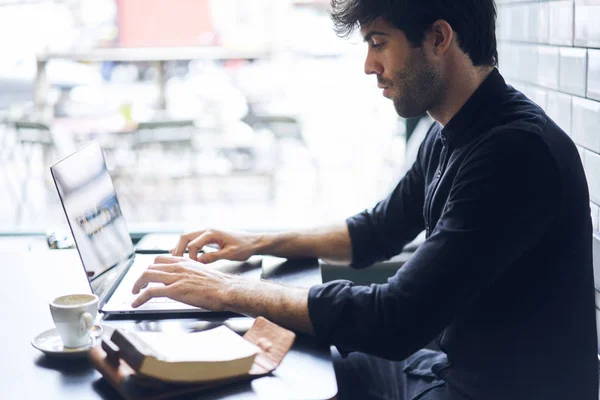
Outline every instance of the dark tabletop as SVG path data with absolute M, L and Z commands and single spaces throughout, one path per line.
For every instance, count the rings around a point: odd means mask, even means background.
M 3 345 L 0 351 L 0 397 L 10 399 L 107 399 L 120 398 L 117 394 L 85 358 L 76 360 L 59 359 L 46 356 L 30 344 L 32 338 L 41 332 L 54 327 L 48 305 L 50 300 L 62 294 L 91 291 L 76 251 L 69 250 L 54 250 L 56 251 L 0 253 L 3 288 L 0 292 L 0 315 L 2 323 L 0 335 Z M 310 336 L 298 335 L 294 347 L 272 375 L 195 396 L 204 399 L 330 399 L 336 397 L 337 387 L 329 347 L 319 344 Z M 263 262 L 263 278 L 295 286 L 310 286 L 322 282 L 317 260 L 302 260 L 286 261 L 282 259 L 266 258 Z M 202 315 L 201 319 L 181 316 L 177 318 L 161 319 L 146 317 L 136 320 L 127 319 L 103 320 L 102 324 L 140 330 L 179 330 L 192 331 L 216 325 L 224 321 L 227 315 Z M 228 323 L 233 326 L 238 322 L 243 326 L 244 319 L 234 317 Z

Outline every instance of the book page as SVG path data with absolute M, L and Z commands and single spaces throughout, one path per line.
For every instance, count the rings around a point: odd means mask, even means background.
M 221 326 L 210 330 L 192 333 L 154 332 L 134 332 L 138 337 L 149 346 L 158 359 L 169 362 L 176 362 L 197 361 L 204 362 L 227 361 L 249 357 L 260 352 L 259 348 L 225 326 Z

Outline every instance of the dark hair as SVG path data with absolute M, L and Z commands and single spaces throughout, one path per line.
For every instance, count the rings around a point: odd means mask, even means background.
M 422 44 L 425 37 L 425 33 L 435 21 L 441 19 L 447 21 L 457 34 L 460 47 L 470 58 L 474 66 L 496 66 L 498 62 L 498 56 L 495 32 L 496 8 L 494 0 L 331 0 L 332 10 L 331 14 L 336 33 L 340 36 L 348 36 L 358 27 L 369 23 L 380 17 L 404 32 L 413 46 L 418 47 Z

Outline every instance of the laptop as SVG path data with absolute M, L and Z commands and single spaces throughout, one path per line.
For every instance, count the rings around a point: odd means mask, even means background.
M 99 296 L 99 310 L 106 314 L 147 314 L 208 312 L 209 311 L 166 298 L 155 298 L 135 309 L 130 306 L 135 296 L 130 292 L 137 278 L 154 262 L 156 255 L 136 254 L 119 203 L 112 179 L 108 171 L 101 147 L 96 143 L 91 143 L 51 166 L 50 170 L 82 263 L 93 293 Z M 231 273 L 240 273 L 251 279 L 260 279 L 261 271 L 261 258 L 255 257 L 244 263 L 226 261 L 213 263 L 209 266 Z

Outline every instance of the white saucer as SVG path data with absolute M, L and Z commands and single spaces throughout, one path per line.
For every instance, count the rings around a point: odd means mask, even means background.
M 49 329 L 39 334 L 31 340 L 31 345 L 49 356 L 67 358 L 75 358 L 86 357 L 89 350 L 97 344 L 99 339 L 104 335 L 110 336 L 115 329 L 106 325 L 95 325 L 92 331 L 92 337 L 89 344 L 86 346 L 75 348 L 69 348 L 64 346 L 56 328 Z

